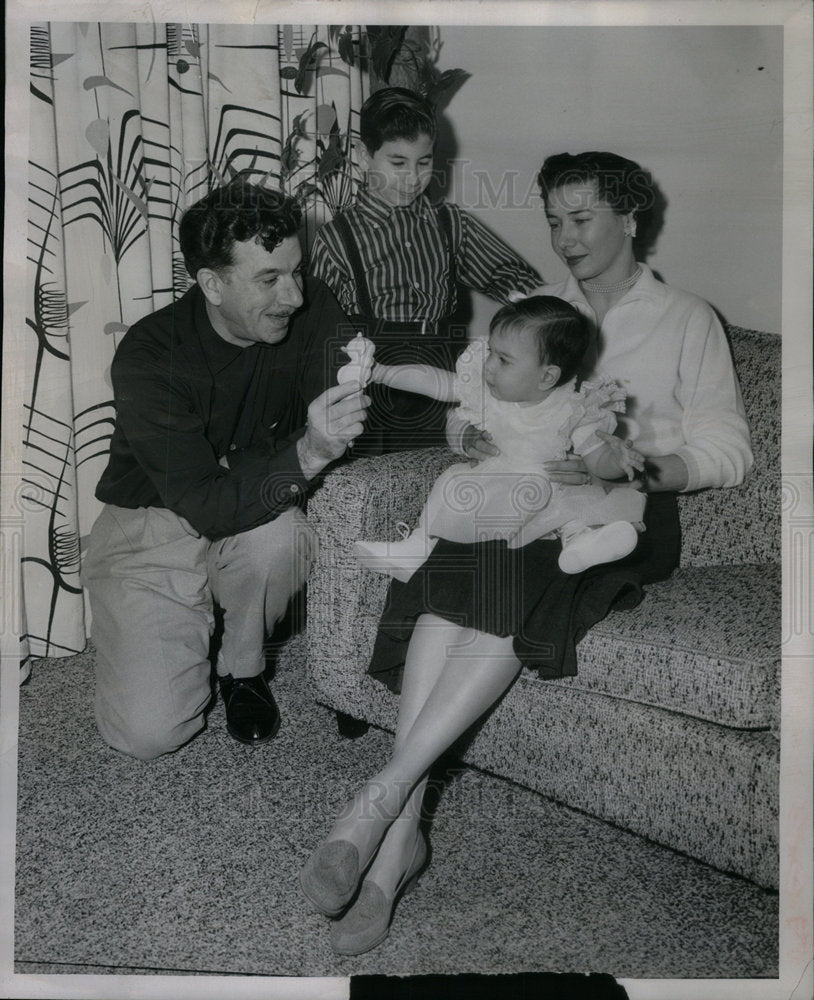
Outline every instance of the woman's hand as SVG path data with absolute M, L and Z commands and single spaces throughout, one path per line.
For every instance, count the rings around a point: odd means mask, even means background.
M 686 463 L 679 455 L 672 454 L 661 456 L 647 458 L 645 474 L 646 485 L 643 487 L 649 492 L 674 491 L 682 491 L 687 488 L 689 480 L 689 474 Z
M 471 424 L 464 429 L 461 438 L 461 449 L 466 457 L 474 464 L 480 462 L 489 457 L 499 454 L 499 448 L 493 443 L 491 435 L 486 431 L 478 428 Z
M 581 457 L 577 456 L 571 456 L 562 460 L 543 462 L 543 468 L 546 474 L 552 482 L 568 485 L 585 485 L 592 482 L 592 477 Z
M 673 454 L 658 456 L 645 456 L 631 448 L 629 444 L 612 435 L 598 430 L 596 435 L 612 448 L 614 456 L 623 466 L 630 480 L 636 479 L 635 488 L 645 492 L 681 491 L 687 488 L 689 476 L 686 464 L 680 456 Z M 602 478 L 603 473 L 596 471 L 591 480 L 598 485 L 603 485 L 605 489 L 614 488 L 622 484 Z
M 613 434 L 601 431 L 596 431 L 596 436 L 602 440 L 609 449 L 609 456 L 619 467 L 622 472 L 630 482 L 638 475 L 643 475 L 645 468 L 645 457 L 634 448 L 631 440 L 623 440 Z M 611 471 L 606 475 L 612 475 Z

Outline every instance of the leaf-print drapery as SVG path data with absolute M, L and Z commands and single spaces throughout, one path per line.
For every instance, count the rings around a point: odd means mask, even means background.
M 368 86 L 352 56 L 359 29 L 304 26 L 99 23 L 46 23 L 31 28 L 29 219 L 25 411 L 22 415 L 25 527 L 21 557 L 24 667 L 32 657 L 66 655 L 85 648 L 85 606 L 78 576 L 82 547 L 100 507 L 93 493 L 105 463 L 114 417 L 109 370 L 114 351 L 131 322 L 166 304 L 189 285 L 177 244 L 177 222 L 182 210 L 236 171 L 250 170 L 260 182 L 301 194 L 307 206 L 307 241 L 324 218 L 351 198 L 359 173 L 347 160 L 350 132 Z

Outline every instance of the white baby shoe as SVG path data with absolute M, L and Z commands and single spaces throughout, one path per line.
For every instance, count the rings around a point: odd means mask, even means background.
M 563 548 L 558 560 L 558 565 L 563 572 L 570 574 L 579 573 L 592 566 L 615 561 L 631 553 L 636 547 L 638 540 L 638 534 L 633 524 L 627 521 L 619 521 L 598 527 L 587 527 L 562 539 Z
M 415 571 L 423 565 L 437 543 L 437 539 L 428 537 L 423 530 L 417 529 L 410 533 L 407 525 L 401 521 L 397 527 L 407 536 L 400 540 L 379 542 L 362 540 L 354 543 L 354 552 L 360 564 L 373 571 L 387 574 L 402 582 L 408 582 Z

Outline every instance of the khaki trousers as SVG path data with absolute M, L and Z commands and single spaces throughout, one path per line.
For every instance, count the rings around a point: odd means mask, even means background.
M 214 623 L 213 600 L 224 610 L 224 635 L 216 666 L 219 675 L 256 676 L 264 670 L 263 647 L 266 635 L 284 615 L 291 597 L 303 586 L 315 555 L 316 537 L 301 510 L 293 508 L 258 528 L 213 542 L 199 535 L 185 519 L 163 508 L 126 509 L 107 504 L 93 526 L 82 572 L 82 582 L 88 589 L 92 614 L 92 636 L 96 649 L 95 715 L 99 730 L 108 745 L 145 761 L 179 748 L 204 727 L 204 708 L 211 698 L 209 648 Z

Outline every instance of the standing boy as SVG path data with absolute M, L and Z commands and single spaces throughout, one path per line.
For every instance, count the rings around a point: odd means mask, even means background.
M 425 363 L 453 370 L 457 355 L 465 344 L 465 336 L 455 337 L 448 324 L 457 304 L 457 281 L 505 304 L 511 291 L 527 292 L 541 283 L 537 272 L 480 222 L 455 204 L 433 205 L 424 192 L 432 177 L 436 123 L 433 105 L 415 92 L 397 87 L 379 90 L 370 96 L 361 109 L 360 132 L 366 183 L 355 204 L 319 229 L 312 251 L 310 271 L 332 289 L 345 311 L 376 345 L 376 358 L 383 364 Z M 357 454 L 375 454 L 424 445 L 447 443 L 443 432 L 446 404 L 410 393 L 374 385 L 364 433 L 354 446 Z

